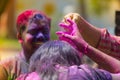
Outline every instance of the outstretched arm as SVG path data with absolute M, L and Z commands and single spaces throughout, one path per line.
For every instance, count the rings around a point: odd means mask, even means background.
M 99 50 L 94 48 L 95 47 L 89 46 L 88 46 L 86 50 L 87 50 L 87 53 L 84 55 L 86 55 L 91 58 L 91 59 L 97 63 L 98 63 L 99 66 L 104 69 L 110 72 L 116 73 L 120 72 L 120 61 L 115 58 L 108 55 L 104 53 Z
M 102 68 L 108 71 L 113 72 L 115 73 L 120 72 L 120 61 L 116 59 L 115 58 L 110 56 L 103 52 L 102 52 L 99 50 L 91 46 L 85 41 L 81 35 L 75 22 L 69 19 L 66 20 L 70 23 L 66 24 L 62 22 L 60 25 L 62 27 L 67 31 L 62 32 L 64 31 L 58 31 L 57 34 L 61 40 L 67 41 L 69 43 L 75 47 L 78 51 L 83 53 L 89 57 L 97 63 L 98 63 L 98 65 L 102 66 Z
M 64 17 L 62 21 L 62 22 L 67 23 L 68 23 L 67 20 L 68 19 L 70 19 L 74 21 L 74 23 L 75 21 L 78 27 L 79 31 L 81 31 L 81 34 L 85 41 L 87 41 L 91 46 L 96 47 L 97 47 L 98 44 L 100 39 L 101 33 L 101 29 L 94 26 L 88 22 L 77 13 L 70 13 L 65 16 Z
M 66 15 L 62 21 L 62 22 L 66 24 L 67 23 L 68 23 L 67 19 L 69 18 L 70 19 L 76 23 L 79 31 L 80 31 L 81 34 L 85 41 L 92 46 L 102 51 L 103 52 L 104 52 L 109 55 L 119 60 L 120 60 L 120 53 L 119 55 L 120 51 L 120 37 L 118 36 L 111 35 L 107 30 L 108 29 L 102 29 L 98 28 L 95 26 L 94 26 L 87 21 L 83 18 L 77 13 L 70 13 Z

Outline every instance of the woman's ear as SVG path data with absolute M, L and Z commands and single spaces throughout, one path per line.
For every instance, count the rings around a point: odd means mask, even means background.
M 22 37 L 20 33 L 17 33 L 17 36 L 19 43 L 22 43 L 23 41 Z

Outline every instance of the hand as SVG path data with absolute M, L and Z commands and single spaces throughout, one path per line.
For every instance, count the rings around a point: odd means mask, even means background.
M 80 21 L 80 15 L 77 13 L 67 13 L 69 14 L 65 15 L 62 21 L 63 22 L 67 23 L 67 19 L 71 19 L 71 20 L 76 22 Z
M 67 24 L 62 22 L 59 24 L 61 28 L 62 27 L 63 27 L 65 31 L 60 31 L 56 32 L 56 33 L 61 41 L 62 40 L 63 40 L 69 43 L 79 51 L 83 53 L 85 53 L 86 49 L 88 45 L 87 41 L 86 43 L 85 41 L 81 35 L 79 30 L 78 29 L 78 28 L 75 22 L 70 19 L 67 19 L 68 24 L 67 22 Z
M 67 19 L 71 19 L 72 21 L 76 22 L 78 29 L 80 30 L 81 27 L 79 25 L 81 21 L 81 17 L 82 18 L 78 13 L 67 13 L 69 14 L 65 15 L 62 21 L 62 22 L 67 23 L 68 23 L 67 20 Z

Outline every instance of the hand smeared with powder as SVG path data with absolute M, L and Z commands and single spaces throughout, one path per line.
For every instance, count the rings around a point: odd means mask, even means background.
M 65 41 L 69 43 L 79 51 L 83 53 L 87 52 L 86 51 L 86 49 L 88 45 L 87 41 L 86 43 L 85 41 L 81 35 L 79 30 L 75 22 L 69 19 L 67 19 L 67 22 L 69 23 L 64 23 L 62 22 L 58 25 L 63 28 L 64 28 L 64 31 L 57 31 L 56 34 L 58 35 L 59 39 Z

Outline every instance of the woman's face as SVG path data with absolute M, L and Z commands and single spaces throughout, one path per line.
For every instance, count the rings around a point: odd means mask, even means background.
M 33 16 L 32 20 L 30 20 L 27 24 L 27 26 L 25 30 L 23 31 L 22 36 L 22 41 L 23 39 L 22 44 L 23 48 L 27 48 L 26 49 L 31 51 L 32 52 L 35 50 L 41 45 L 45 42 L 49 40 L 50 38 L 50 29 L 49 22 L 45 19 L 44 18 L 46 17 L 42 18 L 41 15 L 40 18 L 39 18 L 39 16 L 34 15 L 37 17 L 38 17 L 39 19 L 35 18 Z M 38 15 L 40 14 L 36 14 Z

